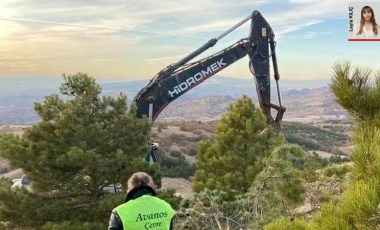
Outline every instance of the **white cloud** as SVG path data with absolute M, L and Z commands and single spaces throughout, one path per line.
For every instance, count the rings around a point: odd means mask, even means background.
M 302 29 L 322 22 L 329 19 L 334 18 L 341 18 L 345 16 L 346 6 L 347 3 L 344 1 L 338 1 L 308 0 L 304 1 L 300 0 L 294 0 L 290 3 L 297 3 L 287 11 L 281 12 L 278 14 L 273 14 L 276 16 L 269 15 L 267 19 L 271 24 L 272 28 L 276 28 L 278 29 L 274 32 L 282 38 L 288 33 L 298 31 Z
M 205 24 L 201 24 L 193 26 L 191 26 L 181 29 L 181 33 L 194 33 L 207 32 L 225 30 L 234 25 L 239 21 L 235 20 L 223 20 L 225 21 L 220 21 L 212 22 Z
M 292 0 L 289 2 L 295 4 L 294 6 L 288 9 L 264 15 L 268 22 L 274 30 L 275 34 L 282 37 L 288 33 L 298 31 L 302 29 L 322 22 L 328 19 L 345 16 L 346 5 L 345 1 L 297 0 Z M 217 31 L 224 31 L 241 20 L 244 16 L 238 18 L 236 17 L 223 20 L 200 23 L 181 29 L 181 33 L 195 33 Z M 242 28 L 246 30 L 250 26 L 247 22 Z
M 12 68 L 8 68 L 0 74 L 21 74 L 23 70 L 36 76 L 40 73 L 49 74 L 58 74 L 68 71 L 83 68 L 88 69 L 95 68 L 98 74 L 107 75 L 107 67 L 111 76 L 150 76 L 149 72 L 154 72 L 179 59 L 200 46 L 207 39 L 204 34 L 210 32 L 216 36 L 229 28 L 257 9 L 261 8 L 267 10 L 264 15 L 276 34 L 285 39 L 292 32 L 299 31 L 306 27 L 314 25 L 332 17 L 340 17 L 346 9 L 346 1 L 306 0 L 275 1 L 261 0 L 255 1 L 247 0 L 235 1 L 205 0 L 187 0 L 179 1 L 175 0 L 161 1 L 153 0 L 127 1 L 115 0 L 104 1 L 98 0 L 75 0 L 57 1 L 35 0 L 0 0 L 0 17 L 18 19 L 37 20 L 41 23 L 0 21 L 0 50 L 5 51 L 0 53 L 0 59 L 3 63 L 8 62 Z M 249 30 L 249 22 L 227 40 L 235 41 L 247 35 Z M 269 11 L 270 5 L 284 4 L 284 8 L 274 7 L 278 10 Z M 154 71 L 142 67 L 142 63 L 148 63 Z M 68 26 L 69 24 L 85 26 L 83 27 Z M 307 33 L 308 38 L 312 39 L 314 35 Z M 171 46 L 162 46 L 166 43 Z M 42 22 L 54 22 L 49 24 Z
M 316 3 L 321 2 L 321 0 L 289 0 L 289 3 L 296 4 L 303 4 Z
M 284 25 L 280 27 L 280 29 L 276 32 L 275 32 L 277 39 L 281 39 L 288 33 L 295 32 L 307 27 L 310 26 L 320 23 L 322 21 L 309 21 L 311 22 L 306 22 L 303 24 L 300 23 L 298 24 L 295 23 L 295 24 Z
M 3 17 L 9 17 L 14 15 L 17 11 L 17 9 L 9 7 L 10 2 L 12 1 L 10 0 L 4 0 L 0 1 L 0 15 Z

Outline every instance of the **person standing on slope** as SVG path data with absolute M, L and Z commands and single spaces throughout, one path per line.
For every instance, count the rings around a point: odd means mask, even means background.
M 175 213 L 170 204 L 156 196 L 155 187 L 153 180 L 146 172 L 136 172 L 129 178 L 128 183 L 127 195 L 124 203 L 113 209 L 109 222 L 108 230 L 144 230 L 142 229 L 151 230 L 172 230 L 173 218 Z

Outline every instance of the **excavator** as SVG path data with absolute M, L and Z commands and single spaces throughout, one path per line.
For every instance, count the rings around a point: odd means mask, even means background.
M 211 39 L 203 45 L 179 61 L 168 66 L 155 75 L 146 86 L 141 89 L 135 97 L 134 100 L 137 106 L 137 117 L 141 118 L 145 116 L 152 122 L 156 120 L 158 116 L 168 104 L 230 65 L 247 55 L 249 56 L 249 68 L 254 77 L 257 91 L 259 104 L 262 111 L 266 117 L 268 123 L 273 126 L 277 133 L 281 131 L 281 121 L 286 110 L 282 105 L 278 82 L 280 77 L 278 70 L 275 48 L 274 34 L 272 29 L 260 12 L 255 10 L 247 17 L 216 38 Z M 188 63 L 194 58 L 213 46 L 222 38 L 249 20 L 251 20 L 250 31 L 249 36 L 240 40 L 228 47 L 210 56 L 194 62 Z M 272 59 L 274 78 L 276 81 L 279 105 L 271 104 L 270 77 L 270 58 Z M 157 157 L 156 153 L 158 148 L 156 143 L 151 142 L 150 155 L 150 162 L 157 162 Z M 277 110 L 276 118 L 272 118 L 271 109 Z
M 275 48 L 274 34 L 272 29 L 265 19 L 258 11 L 254 11 L 252 14 L 216 38 L 211 39 L 202 46 L 176 63 L 170 65 L 161 71 L 143 88 L 139 91 L 134 100 L 137 106 L 137 112 L 136 116 L 139 118 L 146 116 L 153 122 L 167 105 L 185 93 L 238 60 L 248 55 L 249 57 L 249 68 L 255 79 L 256 86 L 260 107 L 267 119 L 267 122 L 274 127 L 277 132 L 281 131 L 281 121 L 286 108 L 282 106 L 278 83 L 279 79 Z M 251 20 L 250 32 L 248 37 L 244 38 L 221 51 L 210 56 L 195 62 L 187 63 L 197 56 L 213 46 L 222 38 L 249 20 Z M 274 77 L 276 81 L 279 105 L 275 105 L 271 103 L 270 79 L 270 72 L 269 63 L 271 57 L 272 59 L 274 73 Z M 150 148 L 146 160 L 153 163 L 158 161 L 157 155 L 158 147 L 158 143 L 150 142 Z M 278 113 L 274 119 L 271 114 L 271 109 L 275 109 Z M 158 181 L 156 186 L 161 187 L 161 181 Z M 120 187 L 114 186 L 115 193 Z M 21 180 L 26 181 L 30 182 L 26 177 Z M 25 183 L 20 186 L 26 186 Z

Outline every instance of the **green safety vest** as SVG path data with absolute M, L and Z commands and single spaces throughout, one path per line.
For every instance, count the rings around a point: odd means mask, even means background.
M 115 208 L 115 210 L 119 216 L 122 222 L 124 230 L 166 230 L 170 229 L 171 220 L 174 215 L 174 211 L 168 203 L 154 196 L 148 195 L 144 195 L 136 199 L 131 200 Z

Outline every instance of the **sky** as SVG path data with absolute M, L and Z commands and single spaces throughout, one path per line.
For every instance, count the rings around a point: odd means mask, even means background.
M 73 74 L 81 71 L 99 79 L 143 80 L 150 79 L 166 66 L 179 60 L 211 39 L 218 36 L 256 10 L 260 11 L 269 23 L 276 35 L 277 44 L 276 49 L 280 75 L 282 79 L 299 80 L 327 79 L 331 77 L 333 63 L 349 60 L 353 65 L 370 67 L 375 70 L 379 69 L 380 42 L 348 42 L 348 1 L 344 0 L 233 0 L 168 0 L 164 1 L 154 0 L 67 0 L 63 1 L 53 0 L 0 0 L 0 78 L 21 77 L 61 77 L 62 73 Z M 231 34 L 220 40 L 216 46 L 202 54 L 200 58 L 209 56 L 248 36 L 250 23 L 246 23 Z M 246 57 L 222 71 L 218 75 L 240 78 L 248 78 L 252 76 L 248 67 L 248 58 Z

